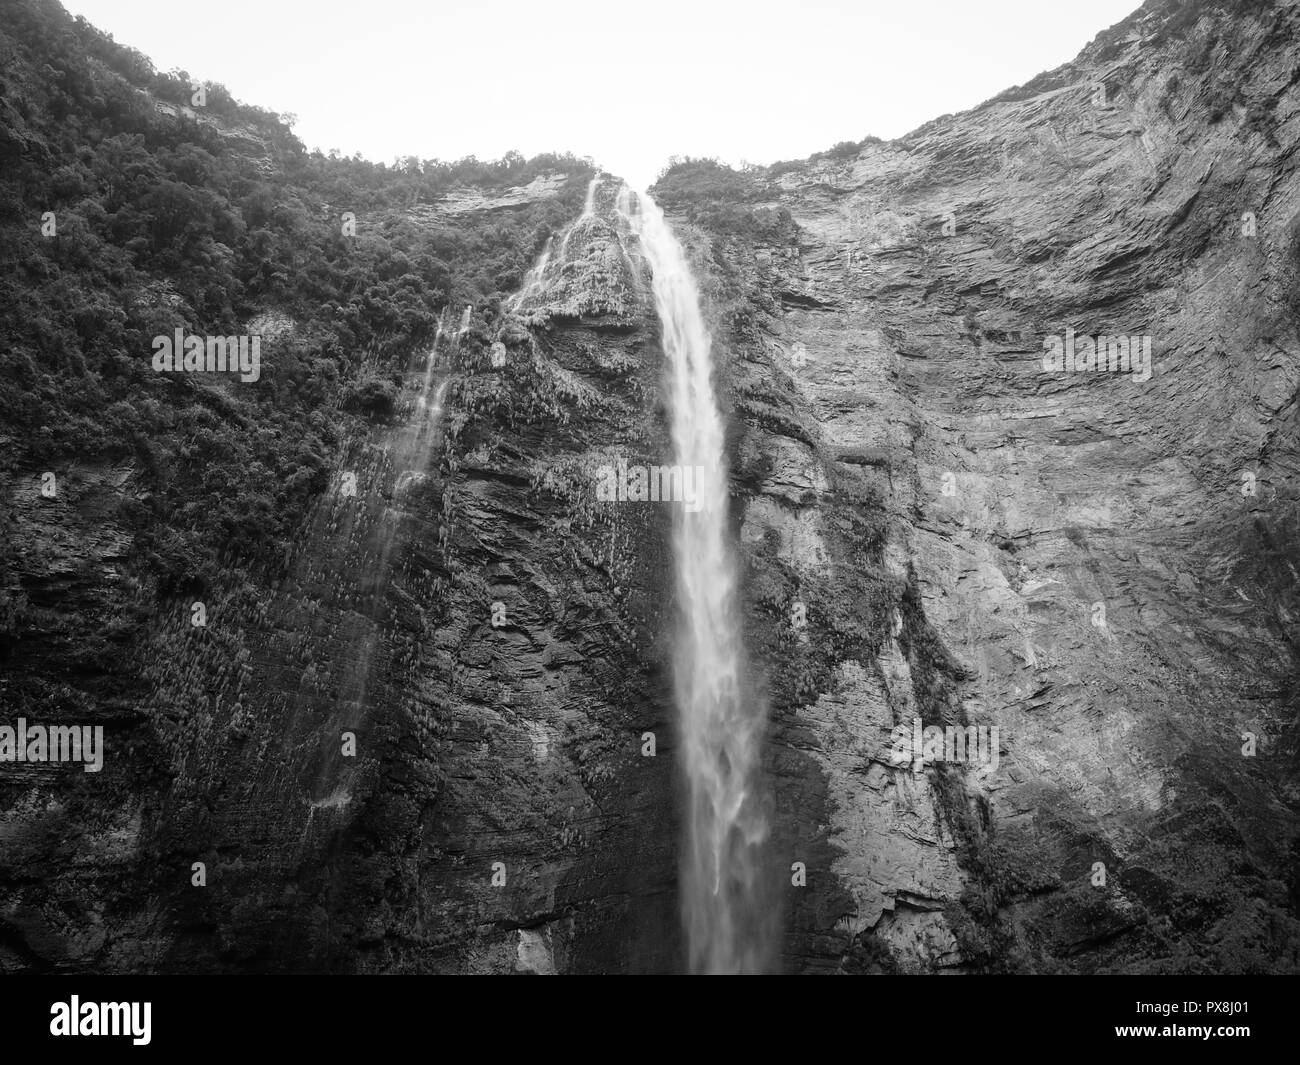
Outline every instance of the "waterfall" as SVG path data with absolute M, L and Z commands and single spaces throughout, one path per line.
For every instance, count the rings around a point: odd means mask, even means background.
M 390 461 L 398 476 L 393 493 L 400 494 L 412 483 L 423 480 L 441 422 L 444 401 L 450 378 L 444 375 L 435 388 L 434 383 L 440 363 L 446 326 L 447 312 L 445 307 L 438 320 L 435 337 L 425 360 L 423 374 L 409 411 L 405 413 L 402 428 L 393 435 L 390 445 Z M 468 327 L 472 308 L 465 307 L 460 326 L 453 339 L 456 345 Z
M 516 310 L 528 299 L 542 292 L 544 287 L 544 277 L 552 255 L 554 239 L 552 235 L 547 239 L 542 252 L 538 260 L 525 276 L 523 284 L 518 292 L 511 296 L 506 302 L 507 309 Z
M 578 218 L 566 231 L 563 237 L 561 245 L 561 260 L 567 260 L 570 240 L 574 232 L 580 228 L 582 224 L 593 216 L 595 204 L 595 194 L 600 182 L 600 178 L 598 174 L 590 180 L 587 188 L 582 212 Z
M 582 213 L 563 230 L 557 251 L 555 233 L 548 237 L 540 255 L 525 275 L 519 289 L 504 302 L 505 311 L 527 318 L 530 311 L 562 309 L 577 313 L 582 313 L 566 293 L 569 286 L 579 282 L 583 273 L 572 269 L 575 263 L 572 246 L 575 234 L 580 235 L 577 243 L 578 259 L 589 254 L 593 229 L 598 230 L 607 224 L 597 214 L 596 195 L 601 183 L 601 174 L 596 174 L 588 181 Z
M 745 657 L 737 599 L 736 568 L 729 541 L 724 429 L 713 389 L 710 337 L 702 314 L 698 290 L 683 251 L 658 205 L 646 194 L 637 198 L 624 188 L 618 208 L 641 247 L 652 273 L 652 289 L 667 359 L 674 463 L 702 471 L 698 511 L 675 507 L 673 540 L 678 608 L 673 680 L 679 713 L 686 788 L 686 838 L 681 871 L 682 911 L 692 972 L 738 973 L 763 971 L 769 960 L 769 907 L 764 906 L 760 857 L 768 826 L 757 788 L 765 708 L 760 700 L 746 695 L 744 680 Z
M 446 311 L 445 307 L 439 318 L 433 343 L 426 357 L 424 373 L 419 393 L 416 400 L 416 409 L 420 412 L 426 411 L 429 401 L 429 395 L 438 361 L 442 339 L 445 331 Z
M 397 699 L 404 678 L 419 660 L 418 636 L 411 630 L 392 624 L 398 610 L 433 599 L 433 577 L 423 565 L 413 572 L 407 559 L 411 543 L 436 531 L 436 517 L 431 513 L 429 489 L 452 370 L 450 362 L 473 314 L 466 306 L 454 332 L 451 308 L 442 309 L 427 353 L 409 357 L 394 424 L 353 441 L 341 462 L 339 473 L 352 475 L 351 492 L 334 491 L 323 498 L 301 540 L 288 594 L 276 597 L 276 640 L 304 640 L 309 655 L 303 668 L 303 644 L 275 645 L 283 674 L 269 677 L 266 714 L 279 692 L 290 692 L 278 729 L 291 738 L 290 749 L 305 752 L 301 779 L 310 803 L 296 847 L 303 853 L 343 818 L 355 783 L 355 763 L 341 754 L 338 746 L 309 741 L 312 736 L 335 735 L 373 720 Z

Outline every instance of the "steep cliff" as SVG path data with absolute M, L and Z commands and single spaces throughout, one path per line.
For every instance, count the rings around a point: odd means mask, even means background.
M 1077 60 L 962 115 L 943 117 L 896 142 L 843 147 L 814 160 L 739 175 L 688 163 L 661 181 L 660 196 L 689 220 L 730 354 L 721 374 L 732 397 L 737 535 L 747 551 L 753 642 L 770 668 L 775 718 L 769 754 L 783 836 L 781 862 L 808 862 L 809 887 L 788 892 L 786 959 L 792 969 L 1108 971 L 1292 971 L 1297 963 L 1296 743 L 1297 360 L 1297 7 L 1292 4 L 1150 4 L 1090 44 Z M 898 767 L 890 762 L 892 729 L 921 722 L 998 727 L 999 764 Z M 1150 337 L 1151 372 L 1044 369 L 1070 329 L 1078 337 Z
M 0 138 L 6 380 L 0 395 L 0 718 L 104 725 L 105 769 L 0 764 L 0 971 L 647 972 L 682 968 L 677 892 L 679 794 L 669 662 L 673 604 L 669 507 L 597 499 L 602 467 L 670 462 L 659 329 L 644 260 L 615 210 L 621 182 L 574 158 L 386 167 L 306 155 L 274 116 L 223 103 L 213 110 L 44 0 L 26 0 L 4 34 Z M 1058 70 L 896 141 L 844 145 L 811 160 L 737 172 L 706 161 L 672 166 L 653 190 L 691 254 L 715 337 L 753 681 L 767 704 L 768 859 L 787 972 L 1294 971 L 1300 964 L 1296 770 L 1297 462 L 1300 9 L 1295 3 L 1150 3 Z M 149 338 L 180 326 L 262 334 L 261 382 L 153 373 Z M 1065 338 L 1150 337 L 1151 372 L 1045 369 Z M 995 749 L 904 765 L 892 752 L 916 723 L 981 729 Z M 47 209 L 70 240 L 39 235 Z M 169 203 L 192 223 L 159 226 Z

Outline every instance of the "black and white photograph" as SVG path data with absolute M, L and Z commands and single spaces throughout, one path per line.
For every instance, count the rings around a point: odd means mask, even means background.
M 366 5 L 281 0 L 0 0 L 0 958 L 2 1026 L 46 1048 L 168 1050 L 282 993 L 421 1005 L 430 976 L 866 975 L 880 1021 L 936 997 L 995 995 L 1073 1046 L 1248 1043 L 1269 1028 L 1264 999 L 1300 970 L 1300 11 L 1298 0 L 931 0 L 909 6 L 865 0 L 371 0 Z M 943 989 L 901 977 L 967 976 Z

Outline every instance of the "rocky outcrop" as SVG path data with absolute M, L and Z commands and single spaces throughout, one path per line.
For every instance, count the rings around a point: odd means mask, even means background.
M 434 203 L 415 205 L 410 212 L 411 216 L 425 223 L 442 223 L 466 213 L 507 209 L 556 196 L 571 178 L 568 174 L 557 173 L 538 176 L 526 185 L 497 190 L 463 187 L 452 190 Z

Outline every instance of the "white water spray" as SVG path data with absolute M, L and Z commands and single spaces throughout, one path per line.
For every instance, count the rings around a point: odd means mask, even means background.
M 765 708 L 757 698 L 746 698 L 742 674 L 745 658 L 736 599 L 736 570 L 729 544 L 724 428 L 713 391 L 710 336 L 704 322 L 697 287 L 683 251 L 659 207 L 646 194 L 636 198 L 624 188 L 617 206 L 640 243 L 652 272 L 652 287 L 669 368 L 669 393 L 674 463 L 704 470 L 697 513 L 678 506 L 674 518 L 674 547 L 679 617 L 674 671 L 687 786 L 686 843 L 682 866 L 682 906 L 692 972 L 735 973 L 763 971 L 769 960 L 768 913 L 762 899 L 760 857 L 768 826 L 757 789 Z
M 434 341 L 426 359 L 423 379 L 416 403 L 418 411 L 424 411 L 428 405 L 428 398 L 440 352 L 440 348 L 445 328 L 446 310 L 444 309 L 438 320 Z
M 562 240 L 560 257 L 562 261 L 567 261 L 569 242 L 574 232 L 588 219 L 592 217 L 595 207 L 595 194 L 600 182 L 599 175 L 592 177 L 587 189 L 582 213 L 566 231 Z
M 408 408 L 401 430 L 396 434 L 389 452 L 390 461 L 398 472 L 393 495 L 398 498 L 410 485 L 424 481 L 441 425 L 445 399 L 452 378 L 444 371 L 436 386 L 434 382 L 443 366 L 444 338 L 446 334 L 447 312 L 445 307 L 438 320 L 434 340 L 425 360 L 424 371 L 412 407 Z M 458 330 L 452 338 L 453 351 L 468 327 L 472 308 L 466 307 Z
M 516 310 L 524 301 L 541 293 L 544 288 L 544 277 L 552 256 L 554 240 L 553 236 L 548 238 L 541 254 L 534 266 L 530 268 L 519 291 L 507 300 L 507 309 Z

